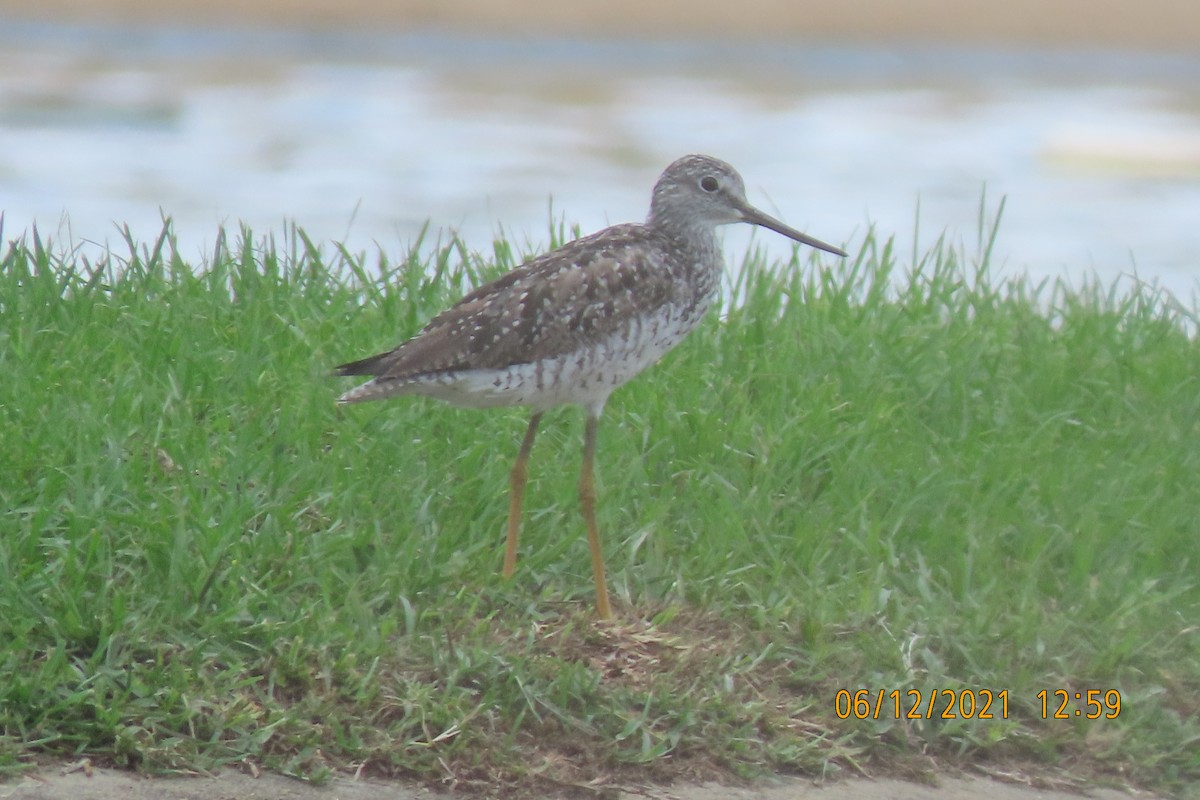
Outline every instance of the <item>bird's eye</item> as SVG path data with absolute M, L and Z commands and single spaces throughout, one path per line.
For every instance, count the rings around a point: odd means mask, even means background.
M 711 176 L 705 176 L 700 181 L 700 187 L 706 192 L 711 193 L 716 191 L 719 185 L 717 179 Z

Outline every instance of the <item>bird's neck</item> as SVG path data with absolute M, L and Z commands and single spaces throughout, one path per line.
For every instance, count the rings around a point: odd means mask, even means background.
M 646 227 L 653 229 L 687 249 L 706 251 L 717 251 L 719 245 L 715 232 L 715 225 L 698 221 L 694 216 L 665 214 L 653 207 L 646 221 Z
M 720 279 L 720 275 L 724 267 L 722 254 L 714 226 L 697 224 L 693 221 L 674 219 L 664 220 L 651 215 L 646 223 L 665 243 L 672 256 L 663 266 L 671 273 L 679 291 L 689 296 L 686 304 L 706 307 Z

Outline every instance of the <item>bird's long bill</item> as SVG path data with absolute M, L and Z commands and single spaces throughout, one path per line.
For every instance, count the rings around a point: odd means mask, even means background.
M 747 205 L 740 209 L 746 222 L 767 228 L 803 244 L 843 257 L 848 256 L 845 251 L 802 233 L 751 206 Z

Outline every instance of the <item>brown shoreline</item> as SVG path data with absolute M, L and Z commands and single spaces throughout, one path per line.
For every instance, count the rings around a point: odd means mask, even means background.
M 485 33 L 548 35 L 558 34 L 627 37 L 663 37 L 718 36 L 840 42 L 916 41 L 1115 48 L 1200 53 L 1200 3 L 1193 0 L 1007 0 L 998 3 L 975 0 L 853 0 L 839 3 L 799 3 L 787 0 L 745 0 L 735 3 L 707 0 L 648 3 L 643 0 L 616 0 L 603 4 L 565 3 L 557 0 L 297 0 L 79 0 L 0 0 L 0 15 L 54 22 L 115 21 L 214 25 L 265 25 L 286 27 L 411 30 L 430 27 Z

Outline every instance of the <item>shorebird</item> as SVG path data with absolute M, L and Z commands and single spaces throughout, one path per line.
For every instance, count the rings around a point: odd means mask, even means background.
M 655 182 L 646 223 L 616 225 L 561 246 L 472 291 L 395 349 L 336 367 L 335 375 L 373 378 L 341 395 L 338 403 L 354 403 L 400 395 L 424 395 L 465 407 L 531 406 L 532 414 L 510 474 L 510 498 L 502 575 L 509 579 L 514 574 L 529 456 L 544 411 L 563 404 L 581 405 L 586 415 L 578 493 L 591 553 L 598 617 L 612 618 L 595 507 L 594 466 L 598 421 L 610 393 L 661 358 L 695 328 L 713 300 L 724 266 L 715 226 L 740 222 L 765 227 L 800 243 L 844 257 L 846 252 L 795 230 L 748 204 L 741 175 L 730 164 L 710 156 L 688 155 L 670 164 Z

